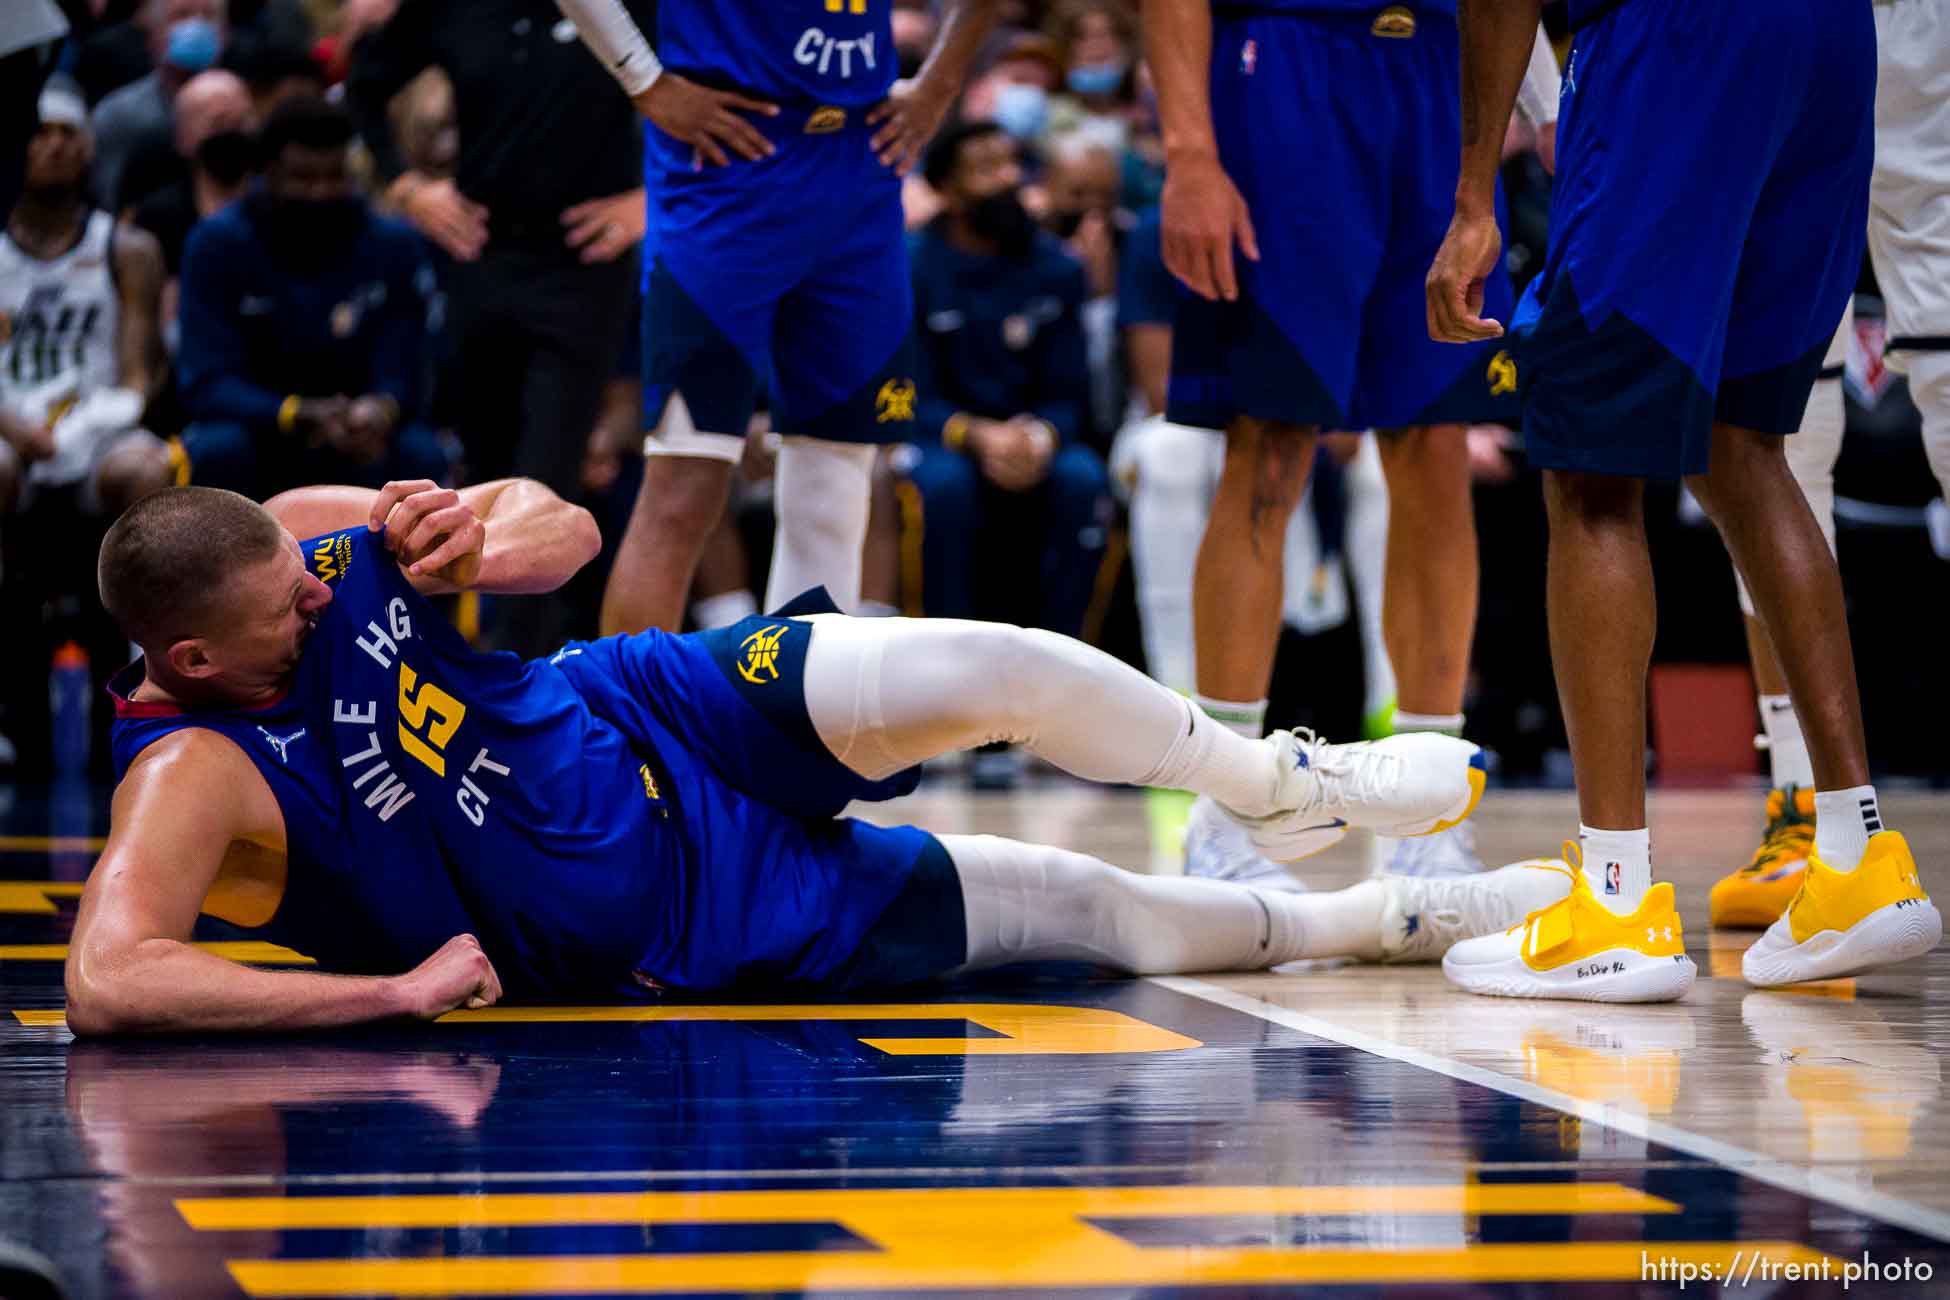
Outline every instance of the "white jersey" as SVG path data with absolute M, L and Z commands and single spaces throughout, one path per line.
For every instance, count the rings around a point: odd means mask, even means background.
M 107 213 L 90 212 L 81 240 L 62 256 L 48 260 L 32 257 L 0 231 L 0 402 L 20 417 L 39 425 L 54 425 L 84 397 L 115 387 L 118 377 L 119 300 L 111 260 L 114 221 Z

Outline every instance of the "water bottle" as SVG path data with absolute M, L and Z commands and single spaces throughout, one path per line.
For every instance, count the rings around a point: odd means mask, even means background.
M 53 767 L 56 777 L 75 777 L 85 775 L 88 768 L 91 748 L 92 673 L 88 654 L 78 643 L 69 640 L 58 648 L 53 657 L 49 683 Z

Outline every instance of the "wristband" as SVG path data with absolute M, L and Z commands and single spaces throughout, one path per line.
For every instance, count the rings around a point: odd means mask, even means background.
M 956 412 L 945 421 L 942 431 L 942 441 L 944 446 L 950 450 L 963 450 L 972 427 L 972 419 L 964 413 Z
M 294 394 L 286 397 L 278 408 L 276 421 L 279 432 L 288 435 L 294 431 L 303 399 Z

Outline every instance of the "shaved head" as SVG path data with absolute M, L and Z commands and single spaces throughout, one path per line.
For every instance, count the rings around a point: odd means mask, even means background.
M 233 577 L 276 557 L 292 544 L 283 526 L 264 508 L 243 495 L 202 486 L 165 489 L 131 506 L 110 528 L 99 553 L 98 584 L 101 601 L 128 638 L 153 655 L 178 639 L 209 634 L 228 608 Z

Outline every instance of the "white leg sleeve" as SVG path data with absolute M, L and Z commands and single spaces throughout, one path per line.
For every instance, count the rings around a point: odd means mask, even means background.
M 1841 379 L 1820 379 L 1813 388 L 1800 431 L 1785 438 L 1786 455 L 1791 472 L 1806 497 L 1832 553 L 1835 549 L 1834 470 L 1841 448 L 1845 419 Z M 1746 616 L 1755 614 L 1749 592 L 1736 567 L 1736 580 L 1741 610 Z
M 1944 497 L 1950 500 L 1950 353 L 1938 352 L 1924 353 L 1918 352 L 1908 358 L 1908 379 L 1911 397 L 1921 416 L 1922 436 L 1929 463 Z
M 1195 670 L 1192 595 L 1196 558 L 1224 455 L 1224 434 L 1153 420 L 1132 427 L 1121 437 L 1118 460 L 1134 479 L 1130 499 L 1131 556 L 1146 659 L 1152 676 L 1174 690 L 1189 691 L 1195 688 Z
M 1180 696 L 1109 656 L 1072 639 L 1044 631 L 964 620 L 864 619 L 816 616 L 803 680 L 808 710 L 819 739 L 849 769 L 876 780 L 946 752 L 998 741 L 1016 742 L 1067 772 L 1090 780 L 1193 790 L 1251 817 L 1272 813 L 1278 771 L 1271 747 L 1233 734 Z
M 940 836 L 961 880 L 967 924 L 967 970 L 1033 960 L 1085 960 L 1139 975 L 1257 969 L 1306 957 L 1345 956 L 1378 957 L 1383 885 L 1372 881 L 1332 894 L 1289 894 L 1200 878 L 1141 876 L 1077 853 L 992 836 Z
M 1347 517 L 1344 553 L 1350 583 L 1354 591 L 1365 666 L 1365 715 L 1372 715 L 1391 704 L 1397 696 L 1396 680 L 1385 644 L 1383 616 L 1389 501 L 1375 436 L 1363 435 L 1360 452 L 1346 468 Z
M 787 436 L 782 440 L 775 476 L 776 535 L 765 606 L 773 610 L 812 586 L 825 585 L 836 604 L 847 612 L 858 608 L 864 545 L 869 517 L 875 446 Z

